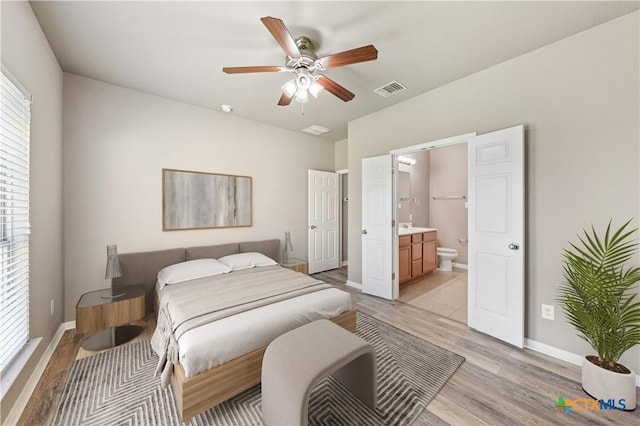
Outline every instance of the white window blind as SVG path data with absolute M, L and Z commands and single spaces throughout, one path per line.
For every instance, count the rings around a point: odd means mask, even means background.
M 29 236 L 30 232 L 29 217 L 29 150 L 30 128 L 30 96 L 14 84 L 3 67 L 0 93 L 1 97 L 0 122 L 0 267 L 1 277 L 0 300 L 0 372 L 4 372 L 6 368 L 27 342 L 29 338 Z

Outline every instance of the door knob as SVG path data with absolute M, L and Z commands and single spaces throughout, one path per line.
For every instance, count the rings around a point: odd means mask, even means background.
M 513 243 L 509 244 L 508 248 L 512 250 L 517 250 L 519 249 L 519 245 L 516 243 Z
M 316 226 L 315 225 L 311 225 L 310 228 L 311 229 L 316 229 Z
M 364 235 L 368 234 L 367 233 L 367 230 L 365 229 L 364 229 L 360 232 Z

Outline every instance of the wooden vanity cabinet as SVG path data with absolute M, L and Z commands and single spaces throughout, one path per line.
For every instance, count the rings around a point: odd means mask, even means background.
M 436 231 L 432 232 L 424 233 L 425 237 L 422 246 L 423 253 L 422 256 L 422 264 L 423 274 L 428 274 L 432 272 L 436 269 L 437 265 L 437 250 Z
M 416 234 L 411 234 L 411 279 L 422 275 L 422 254 L 423 250 L 422 245 L 423 233 Z
M 436 268 L 437 245 L 436 240 L 436 231 L 399 236 L 399 281 L 400 285 L 406 284 L 416 279 L 429 274 Z
M 400 237 L 399 258 L 399 279 L 400 283 L 411 279 L 411 255 L 410 236 L 403 236 Z M 409 242 L 404 244 L 402 238 L 409 237 Z

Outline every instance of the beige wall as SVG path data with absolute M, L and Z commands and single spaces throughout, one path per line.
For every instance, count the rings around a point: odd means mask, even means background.
M 30 334 L 32 338 L 43 337 L 41 343 L 20 376 L 1 401 L 2 424 L 62 321 L 63 287 L 62 256 L 62 89 L 63 81 L 62 72 L 50 48 L 28 3 L 2 1 L 1 6 L 1 42 L 2 62 L 13 76 L 34 96 L 31 107 L 30 160 L 30 219 L 32 230 L 30 242 Z M 50 315 L 50 300 L 55 303 L 55 313 Z
M 280 129 L 221 113 L 149 95 L 70 74 L 64 74 L 64 227 L 66 320 L 74 320 L 74 306 L 82 293 L 109 286 L 104 277 L 107 244 L 117 244 L 120 253 L 268 238 L 284 239 L 284 232 L 290 230 L 294 249 L 293 256 L 307 259 L 307 169 L 334 170 L 334 144 L 315 137 Z M 161 168 L 170 168 L 251 176 L 253 187 L 253 227 L 239 228 L 162 232 Z
M 387 153 L 394 149 L 474 131 L 483 133 L 520 124 L 526 125 L 527 242 L 526 247 L 526 337 L 574 353 L 592 352 L 565 320 L 555 300 L 561 279 L 561 251 L 583 227 L 593 224 L 602 228 L 612 217 L 617 224 L 634 217 L 633 225 L 638 226 L 639 186 L 639 39 L 639 13 L 635 12 L 434 90 L 350 123 L 348 144 L 350 209 L 349 281 L 361 283 L 361 241 L 357 232 L 361 229 L 361 158 Z M 541 320 L 540 303 L 556 305 L 556 320 Z M 634 348 L 621 361 L 639 372 L 639 351 Z
M 345 139 L 340 141 L 335 142 L 335 160 L 334 158 L 335 166 L 335 171 L 345 170 L 348 169 L 348 156 L 347 149 L 348 145 L 348 141 L 349 140 Z
M 441 147 L 430 151 L 430 161 L 429 165 L 430 173 L 430 191 L 432 196 L 450 196 L 467 195 L 467 143 L 460 143 L 455 145 Z M 466 200 L 431 200 L 429 204 L 430 218 L 430 227 L 438 228 L 438 246 L 452 248 L 458 251 L 458 257 L 452 262 L 468 265 L 467 243 L 457 241 L 467 238 L 468 229 L 467 212 L 465 205 Z

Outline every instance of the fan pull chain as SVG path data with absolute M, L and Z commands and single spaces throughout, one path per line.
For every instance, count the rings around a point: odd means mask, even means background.
M 301 116 L 304 116 L 304 103 L 300 103 L 301 109 Z

